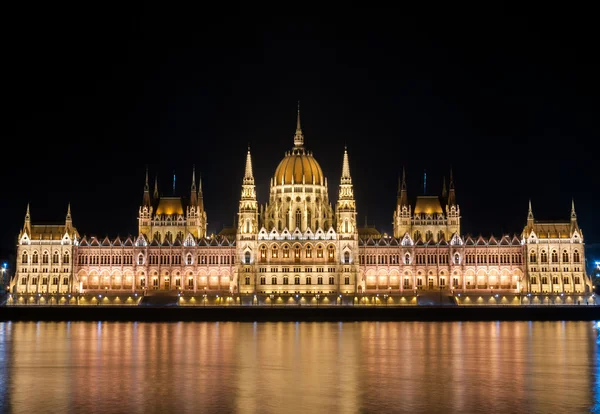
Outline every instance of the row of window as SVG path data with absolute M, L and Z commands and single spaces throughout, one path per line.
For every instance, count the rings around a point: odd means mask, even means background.
M 559 263 L 559 256 L 557 251 L 554 249 L 551 253 L 551 263 Z M 540 263 L 548 263 L 548 255 L 546 251 L 542 250 L 540 254 Z M 538 257 L 535 251 L 532 250 L 530 253 L 529 258 L 530 263 L 537 263 L 537 259 Z M 580 254 L 576 249 L 573 253 L 573 263 L 580 263 Z M 562 254 L 562 262 L 567 263 L 569 262 L 569 254 L 567 250 L 564 250 Z
M 58 285 L 59 281 L 59 277 L 53 277 L 51 278 L 52 282 L 52 285 Z M 41 285 L 48 285 L 48 280 L 50 280 L 46 277 L 42 277 L 44 278 L 41 278 Z M 32 277 L 31 280 L 31 285 L 37 285 L 38 283 L 38 278 L 36 277 Z M 69 283 L 69 278 L 65 277 L 61 280 L 63 285 L 68 285 Z M 27 277 L 22 277 L 21 280 L 21 285 L 27 285 Z
M 283 285 L 288 285 L 290 280 L 288 276 L 284 276 L 281 280 Z M 305 285 L 311 285 L 313 280 L 311 276 L 307 276 L 305 279 Z M 316 279 L 316 285 L 322 285 L 324 280 L 322 276 L 318 276 Z M 294 285 L 300 285 L 301 280 L 300 276 L 294 276 Z M 264 276 L 260 276 L 260 285 L 266 285 L 267 278 Z M 274 285 L 280 284 L 278 282 L 278 277 L 274 276 L 271 279 L 271 284 Z M 335 285 L 335 277 L 328 277 L 329 285 Z M 248 275 L 245 278 L 245 285 L 251 285 L 251 279 Z M 344 285 L 350 285 L 350 277 L 344 277 Z
M 270 258 L 290 258 L 290 246 L 284 245 L 280 250 L 276 244 L 270 250 Z M 304 249 L 304 258 L 313 258 L 313 256 L 317 258 L 323 258 L 325 254 L 324 250 L 322 246 L 317 246 L 316 253 L 313 253 L 313 248 L 308 244 Z M 330 245 L 327 248 L 327 258 L 330 260 L 335 260 L 335 250 L 334 246 Z M 261 245 L 259 249 L 260 251 L 260 258 L 262 262 L 267 259 L 267 246 Z M 300 259 L 302 254 L 302 248 L 299 246 L 295 246 L 293 250 L 293 257 L 296 259 Z
M 79 265 L 132 265 L 133 255 L 87 255 L 79 256 L 78 261 Z M 235 256 L 229 255 L 197 255 L 197 264 L 208 264 L 215 265 L 219 264 L 226 265 L 233 264 L 235 260 Z M 148 256 L 148 264 L 153 265 L 182 265 L 182 255 L 156 255 L 152 254 Z M 185 265 L 193 265 L 193 255 L 188 253 L 185 258 Z M 144 255 L 140 253 L 137 258 L 137 265 L 144 265 Z
M 542 266 L 540 270 L 542 272 L 547 272 L 549 268 Z M 580 267 L 576 266 L 574 267 L 573 268 L 573 272 L 578 272 L 580 271 Z M 551 270 L 553 272 L 559 272 L 559 267 L 552 267 Z M 539 268 L 535 267 L 531 267 L 531 272 L 537 272 Z M 569 272 L 569 268 L 567 267 L 563 267 L 563 272 Z
M 540 276 L 541 284 L 548 284 L 548 277 L 546 276 Z M 534 285 L 538 283 L 538 280 L 536 276 L 532 276 L 530 279 L 530 283 Z M 556 285 L 559 284 L 559 277 L 557 276 L 553 276 L 552 279 L 552 284 Z M 574 284 L 580 284 L 581 280 L 579 276 L 575 276 L 574 279 Z M 570 284 L 570 281 L 568 277 L 563 277 L 563 284 L 566 285 Z
M 496 255 L 474 254 L 465 254 L 465 264 L 472 264 L 522 264 L 522 256 L 519 252 L 512 254 L 500 254 Z M 390 255 L 359 255 L 359 264 L 379 264 L 383 265 L 399 263 L 399 254 L 392 254 Z M 448 253 L 430 254 L 420 254 L 415 254 L 414 264 L 449 264 L 449 257 Z M 407 265 L 411 265 L 411 257 L 410 253 L 405 253 L 403 264 Z M 455 253 L 453 257 L 453 264 L 460 264 L 460 253 Z
M 21 260 L 21 263 L 25 264 L 29 263 L 34 264 L 39 264 L 39 257 L 38 252 L 34 252 L 31 256 L 31 263 L 29 260 L 29 256 L 27 252 L 23 252 Z M 59 260 L 60 256 L 58 252 L 54 252 L 52 256 L 52 264 L 59 264 Z M 49 253 L 45 251 L 42 255 L 42 264 L 49 264 Z M 69 253 L 64 253 L 62 264 L 69 264 Z

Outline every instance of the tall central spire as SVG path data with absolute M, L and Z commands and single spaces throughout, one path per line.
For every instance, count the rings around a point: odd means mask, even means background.
M 304 143 L 304 139 L 301 127 L 300 116 L 300 104 L 298 100 L 297 118 L 297 122 L 296 131 L 294 138 L 294 146 L 297 147 L 302 147 Z
M 346 146 L 345 149 L 343 159 L 343 164 L 341 180 L 343 184 L 351 184 L 351 180 L 349 162 L 347 150 Z
M 245 182 L 251 180 L 253 184 L 254 180 L 252 166 L 251 155 L 250 150 L 250 146 L 248 146 L 248 150 L 247 154 L 244 179 Z

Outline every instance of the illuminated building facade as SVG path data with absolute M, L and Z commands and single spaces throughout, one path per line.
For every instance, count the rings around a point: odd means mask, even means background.
M 11 284 L 11 292 L 17 295 L 48 294 L 179 292 L 191 295 L 226 295 L 256 301 L 276 295 L 280 303 L 298 303 L 297 298 L 322 297 L 325 303 L 341 303 L 346 296 L 356 300 L 384 297 L 391 303 L 400 303 L 410 297 L 435 292 L 466 296 L 481 294 L 494 298 L 499 294 L 522 295 L 543 293 L 571 295 L 590 292 L 591 282 L 585 271 L 583 236 L 572 205 L 570 221 L 546 223 L 533 220 L 531 204 L 523 234 L 486 238 L 461 235 L 461 219 L 452 172 L 447 190 L 444 182 L 441 196 L 418 195 L 413 205 L 409 200 L 404 171 L 400 182 L 393 217 L 393 236 L 383 235 L 374 228 L 357 226 L 357 213 L 347 149 L 343 152 L 341 177 L 335 206 L 329 201 L 327 180 L 312 153 L 305 148 L 299 110 L 292 149 L 286 153 L 270 181 L 269 201 L 261 206 L 257 200 L 250 148 L 247 153 L 237 217 L 237 226 L 209 236 L 201 182 L 193 174 L 189 198 L 159 196 L 157 181 L 151 195 L 147 172 L 139 214 L 138 236 L 113 239 L 81 236 L 72 224 L 70 207 L 63 225 L 32 225 L 28 205 L 24 225 L 18 239 L 16 272 Z

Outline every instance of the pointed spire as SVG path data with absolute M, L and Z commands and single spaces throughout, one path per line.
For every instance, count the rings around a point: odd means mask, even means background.
M 453 178 L 453 171 L 451 167 L 450 170 L 450 175 L 449 188 L 448 201 L 448 205 L 456 205 L 456 201 L 455 188 Z
M 573 197 L 572 200 L 571 214 L 570 216 L 572 220 L 576 219 L 577 218 L 575 210 L 574 201 Z
M 251 158 L 250 146 L 248 146 L 247 158 L 246 159 L 245 174 L 244 179 L 254 179 L 253 174 Z
M 66 217 L 65 222 L 65 231 L 69 233 L 72 228 L 72 223 L 71 212 L 70 203 L 69 201 L 68 205 Z
M 30 207 L 28 202 L 27 206 L 25 218 L 24 223 L 24 230 L 31 238 L 31 226 L 30 211 Z
M 195 176 L 196 178 L 195 169 L 195 165 L 193 165 L 192 180 L 192 188 L 195 192 L 196 190 L 196 185 Z
M 192 206 L 196 206 L 198 201 L 197 196 L 196 188 L 195 173 L 195 165 L 193 165 L 192 180 L 191 188 L 190 193 L 190 205 Z
M 143 201 L 143 205 L 146 206 L 150 206 L 150 200 L 148 172 L 148 168 L 146 165 L 145 183 L 144 188 Z
M 154 189 L 153 196 L 154 200 L 157 200 L 159 198 L 158 183 L 158 179 L 156 174 L 155 179 Z
M 341 176 L 342 181 L 347 180 L 351 180 L 349 162 L 349 160 L 347 151 L 347 147 L 345 147 L 343 159 L 342 178 Z
M 534 219 L 533 213 L 532 210 L 532 206 L 531 199 L 529 199 L 529 204 L 527 220 L 529 221 L 529 220 L 533 221 Z
M 199 176 L 198 189 L 197 195 L 198 205 L 199 211 L 204 211 L 203 194 L 202 184 L 202 180 L 201 175 Z
M 446 184 L 445 175 L 443 178 L 442 193 L 442 197 L 445 198 L 447 197 L 447 193 Z
M 402 171 L 402 176 L 401 180 L 399 184 L 399 196 L 398 203 L 400 206 L 404 206 L 408 204 L 407 197 L 407 192 L 406 179 L 405 170 L 403 166 Z
M 294 138 L 294 146 L 297 147 L 302 147 L 304 143 L 304 139 L 303 134 L 301 127 L 300 116 L 300 102 L 298 101 L 297 117 L 297 121 L 296 132 Z

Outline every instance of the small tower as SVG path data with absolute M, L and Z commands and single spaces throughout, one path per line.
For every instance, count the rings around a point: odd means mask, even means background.
M 30 208 L 29 203 L 27 205 L 25 219 L 24 218 L 24 223 L 23 232 L 30 238 L 32 234 L 31 227 Z
M 402 172 L 402 177 L 399 181 L 397 203 L 394 213 L 393 225 L 394 227 L 394 237 L 399 238 L 403 237 L 405 233 L 410 233 L 411 227 L 411 207 L 408 202 L 406 179 L 404 166 Z
M 148 172 L 148 168 L 146 168 L 144 189 L 143 194 L 143 199 L 142 204 L 139 208 L 138 215 L 138 234 L 144 234 L 149 235 L 151 230 L 151 222 L 152 218 L 153 208 L 152 204 L 157 202 L 158 196 L 158 188 L 156 183 L 154 191 L 156 196 L 154 200 L 150 199 L 150 194 Z
M 345 147 L 343 158 L 343 165 L 339 188 L 339 195 L 336 207 L 337 233 L 343 238 L 349 238 L 356 239 L 357 234 L 356 221 L 356 215 L 357 215 L 352 182 L 350 171 L 347 149 Z
M 239 205 L 238 220 L 238 233 L 246 235 L 247 234 L 254 234 L 258 232 L 258 204 L 256 198 L 255 181 L 254 181 L 251 157 L 250 147 L 248 147 L 246 161 L 244 178 L 243 179 L 241 197 Z
M 578 226 L 577 220 L 577 216 L 575 211 L 574 200 L 572 199 L 571 211 L 570 216 L 570 231 L 572 237 L 575 232 L 576 232 L 580 234 L 581 236 L 581 231 Z
M 448 241 L 455 233 L 460 235 L 460 210 L 459 206 L 456 201 L 455 186 L 453 178 L 453 172 L 451 167 L 450 171 L 449 184 L 449 189 L 446 210 L 447 225 L 447 229 L 446 236 Z
M 70 235 L 71 234 L 73 230 L 71 213 L 70 204 L 69 202 L 66 216 L 65 221 L 65 233 Z
M 201 206 L 199 201 L 202 196 L 201 187 L 201 182 L 199 191 L 196 186 L 196 181 L 195 166 L 193 166 L 192 177 L 192 182 L 190 190 L 190 201 L 186 213 L 186 219 L 188 230 L 194 237 L 198 238 L 205 237 L 206 231 L 206 214 L 204 210 L 203 201 Z

